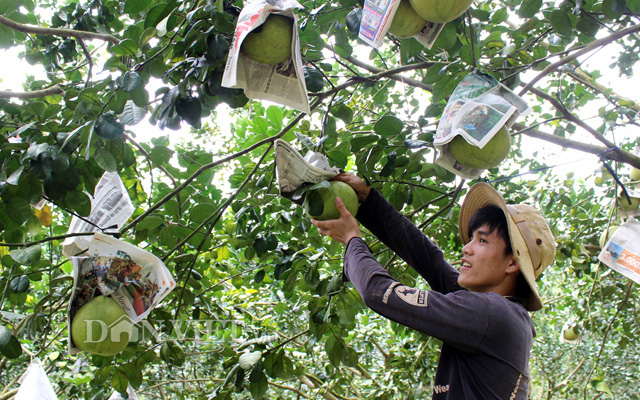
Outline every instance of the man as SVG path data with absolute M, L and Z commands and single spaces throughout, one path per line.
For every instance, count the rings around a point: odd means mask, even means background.
M 335 199 L 342 218 L 328 221 L 311 220 L 320 233 L 345 244 L 344 275 L 360 293 L 366 305 L 383 316 L 441 340 L 443 344 L 433 387 L 433 399 L 471 400 L 476 399 L 527 399 L 529 380 L 529 356 L 535 331 L 528 311 L 536 311 L 542 308 L 535 281 L 555 257 L 555 242 L 548 226 L 538 211 L 527 205 L 506 205 L 501 195 L 488 184 L 478 183 L 468 191 L 460 210 L 459 229 L 464 244 L 461 271 L 452 267 L 444 258 L 443 252 L 377 192 L 353 174 L 340 174 L 335 179 L 349 184 L 356 192 L 361 203 L 357 216 L 359 221 L 422 276 L 430 284 L 430 291 L 407 287 L 398 282 L 377 262 L 361 237 L 357 221 L 346 209 L 340 199 Z

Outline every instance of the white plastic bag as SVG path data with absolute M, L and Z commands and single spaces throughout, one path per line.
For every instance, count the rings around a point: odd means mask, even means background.
M 21 384 L 14 400 L 59 400 L 53 388 L 39 359 L 35 357 L 19 381 Z

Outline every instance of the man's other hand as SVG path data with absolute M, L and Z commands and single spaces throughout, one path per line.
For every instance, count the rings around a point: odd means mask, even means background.
M 342 216 L 338 219 L 322 221 L 311 219 L 312 224 L 317 227 L 318 231 L 321 235 L 325 235 L 345 245 L 346 246 L 352 237 L 360 237 L 360 231 L 359 226 L 355 218 L 346 208 L 341 198 L 336 196 L 335 203 L 337 208 L 341 215 Z

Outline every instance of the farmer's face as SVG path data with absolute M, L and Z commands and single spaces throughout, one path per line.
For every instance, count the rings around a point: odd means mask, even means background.
M 492 232 L 489 232 L 488 225 L 483 225 L 472 233 L 471 241 L 462 248 L 463 252 L 462 265 L 458 279 L 458 283 L 468 290 L 478 292 L 495 292 L 504 295 L 509 294 L 504 292 L 506 281 L 511 273 L 518 270 L 515 258 L 512 254 L 505 255 L 506 242 L 501 238 L 496 229 Z

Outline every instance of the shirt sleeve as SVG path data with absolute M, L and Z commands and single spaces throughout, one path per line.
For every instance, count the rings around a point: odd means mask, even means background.
M 352 283 L 368 307 L 385 317 L 441 340 L 463 351 L 475 351 L 486 335 L 490 321 L 492 308 L 486 295 L 461 290 L 445 294 L 408 287 L 393 279 L 389 274 L 374 258 L 364 241 L 359 238 L 353 238 L 347 245 L 344 263 L 344 274 Z
M 375 189 L 371 189 L 366 201 L 360 205 L 357 215 L 359 222 L 369 230 L 395 253 L 420 274 L 429 284 L 433 290 L 444 293 L 460 290 L 461 288 L 457 283 L 459 272 L 445 260 L 443 252 L 430 240 L 426 236 L 423 232 L 400 213 L 379 193 Z

